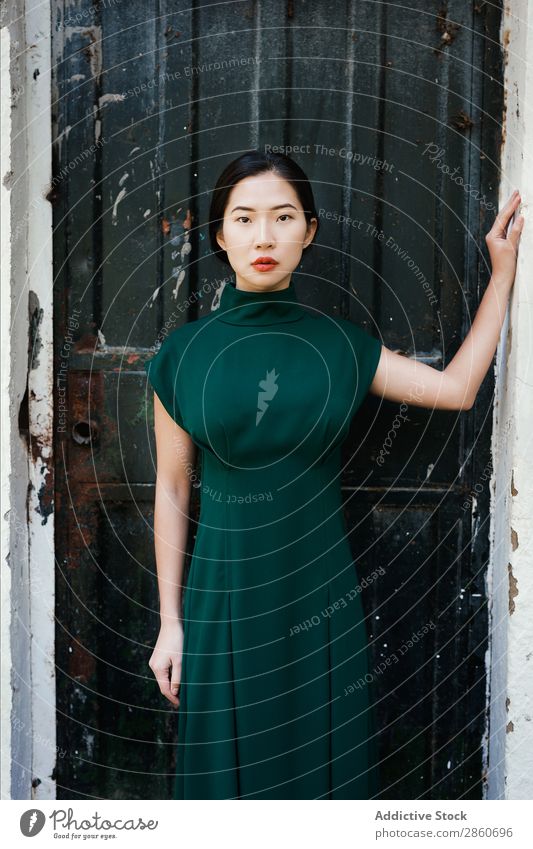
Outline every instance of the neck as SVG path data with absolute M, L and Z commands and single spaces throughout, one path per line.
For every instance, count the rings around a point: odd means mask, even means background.
M 273 286 L 267 287 L 262 282 L 256 285 L 253 284 L 236 274 L 236 279 L 235 288 L 240 291 L 261 292 L 267 292 L 280 291 L 289 288 L 292 278 L 291 274 L 286 275 L 285 277 Z
M 221 293 L 217 319 L 230 324 L 251 325 L 270 325 L 280 323 L 297 321 L 305 317 L 306 313 L 298 301 L 293 283 L 290 279 L 287 285 L 282 288 L 267 290 L 253 290 L 240 288 L 231 282 L 226 284 Z

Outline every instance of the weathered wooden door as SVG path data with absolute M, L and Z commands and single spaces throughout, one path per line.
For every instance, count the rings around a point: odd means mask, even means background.
M 159 693 L 147 663 L 159 628 L 152 530 L 154 475 L 153 413 L 142 365 L 165 330 L 206 314 L 227 271 L 210 257 L 207 230 L 209 192 L 223 166 L 245 150 L 266 145 L 289 146 L 312 181 L 322 223 L 312 262 L 306 259 L 293 275 L 300 299 L 330 314 L 345 315 L 383 337 L 385 344 L 441 368 L 452 356 L 468 328 L 489 275 L 483 238 L 496 205 L 502 99 L 498 4 L 412 0 L 408 7 L 388 3 L 255 0 L 208 5 L 192 2 L 81 2 L 74 5 L 54 2 L 54 154 L 56 369 L 57 658 L 58 798 L 167 798 L 171 792 L 175 752 L 175 713 Z M 363 595 L 372 634 L 372 681 L 379 717 L 383 798 L 478 798 L 482 794 L 486 696 L 488 514 L 492 383 L 488 375 L 472 412 L 435 412 L 369 398 L 357 417 L 345 453 L 345 510 L 360 576 L 368 579 Z

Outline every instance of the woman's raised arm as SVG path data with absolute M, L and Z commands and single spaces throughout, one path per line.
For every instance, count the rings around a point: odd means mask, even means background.
M 481 384 L 491 364 L 498 342 L 505 315 L 510 292 L 514 282 L 519 241 L 524 226 L 524 216 L 518 215 L 508 230 L 509 221 L 521 202 L 520 193 L 514 192 L 498 214 L 486 238 L 492 265 L 492 274 L 469 332 L 452 360 L 442 371 L 394 352 L 383 346 L 381 358 L 369 391 L 386 399 L 434 409 L 467 410 L 472 407 Z

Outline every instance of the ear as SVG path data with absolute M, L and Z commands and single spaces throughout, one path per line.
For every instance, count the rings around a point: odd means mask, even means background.
M 307 226 L 306 236 L 303 245 L 303 249 L 307 248 L 312 241 L 316 232 L 318 224 L 317 225 L 317 220 L 314 216 L 310 221 Z
M 225 242 L 225 241 L 222 234 L 223 232 L 222 226 L 216 233 L 216 239 L 219 246 L 221 248 L 226 251 Z

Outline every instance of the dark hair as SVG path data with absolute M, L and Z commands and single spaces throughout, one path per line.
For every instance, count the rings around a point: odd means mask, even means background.
M 319 227 L 319 219 L 316 209 L 311 185 L 305 173 L 299 165 L 287 155 L 280 153 L 263 152 L 259 150 L 250 150 L 228 164 L 219 177 L 213 190 L 209 214 L 209 234 L 211 247 L 214 254 L 226 264 L 230 265 L 226 251 L 221 248 L 216 239 L 216 234 L 221 228 L 229 195 L 233 187 L 244 178 L 267 172 L 273 172 L 290 183 L 296 192 L 303 209 L 308 224 L 313 216 L 317 221 L 316 237 Z M 312 247 L 311 242 L 306 251 Z

